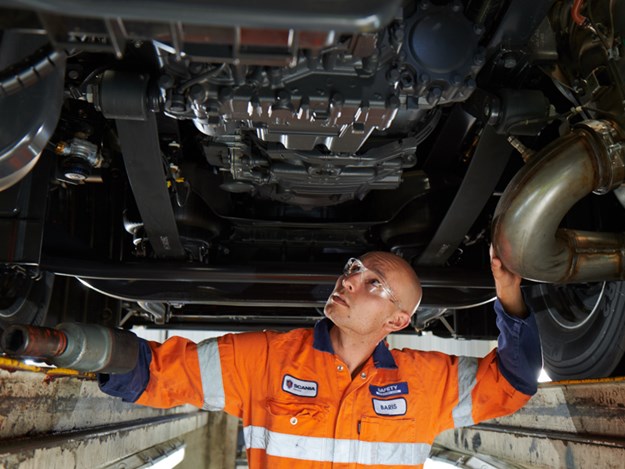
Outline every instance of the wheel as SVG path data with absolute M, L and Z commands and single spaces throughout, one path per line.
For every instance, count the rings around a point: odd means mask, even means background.
M 607 377 L 624 371 L 625 339 L 625 282 L 603 282 L 586 284 L 564 285 L 543 284 L 533 286 L 526 290 L 526 298 L 528 305 L 535 313 L 540 332 L 543 351 L 544 367 L 551 379 L 557 380 Z
M 0 273 L 0 328 L 12 324 L 23 324 L 40 325 L 44 322 L 49 305 L 54 281 L 54 275 L 46 271 L 36 278 L 32 278 L 29 273 L 21 270 L 3 269 Z

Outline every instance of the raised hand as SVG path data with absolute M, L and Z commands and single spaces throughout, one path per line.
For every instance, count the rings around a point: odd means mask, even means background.
M 528 312 L 521 291 L 520 286 L 522 278 L 505 267 L 494 251 L 492 244 L 490 248 L 491 269 L 495 283 L 497 296 L 508 314 L 523 318 L 527 316 Z

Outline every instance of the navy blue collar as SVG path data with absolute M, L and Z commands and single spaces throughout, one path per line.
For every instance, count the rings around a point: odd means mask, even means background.
M 331 342 L 329 332 L 333 324 L 328 318 L 324 318 L 315 325 L 313 347 L 316 350 L 333 354 L 334 352 Z M 388 349 L 384 341 L 380 341 L 374 350 L 372 355 L 374 364 L 376 368 L 398 369 L 391 352 Z

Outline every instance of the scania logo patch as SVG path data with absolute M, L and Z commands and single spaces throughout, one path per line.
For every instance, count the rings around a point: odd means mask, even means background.
M 287 374 L 283 377 L 282 390 L 291 394 L 304 397 L 316 397 L 318 390 L 318 383 L 313 381 L 304 381 Z
M 371 385 L 369 386 L 371 394 L 378 397 L 388 397 L 408 394 L 408 382 L 400 382 L 398 383 L 390 384 L 382 386 L 377 386 Z
M 398 416 L 405 415 L 407 410 L 407 404 L 404 398 L 391 399 L 387 400 L 376 399 L 372 399 L 374 412 L 379 415 L 394 416 Z

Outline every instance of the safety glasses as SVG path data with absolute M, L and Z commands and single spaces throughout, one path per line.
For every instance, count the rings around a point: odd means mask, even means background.
M 345 265 L 343 269 L 343 276 L 346 278 L 360 274 L 359 281 L 364 282 L 365 287 L 368 292 L 382 298 L 387 299 L 394 303 L 399 309 L 403 310 L 402 306 L 395 296 L 390 288 L 382 278 L 380 274 L 373 270 L 367 268 L 360 259 L 354 258 L 350 258 Z

